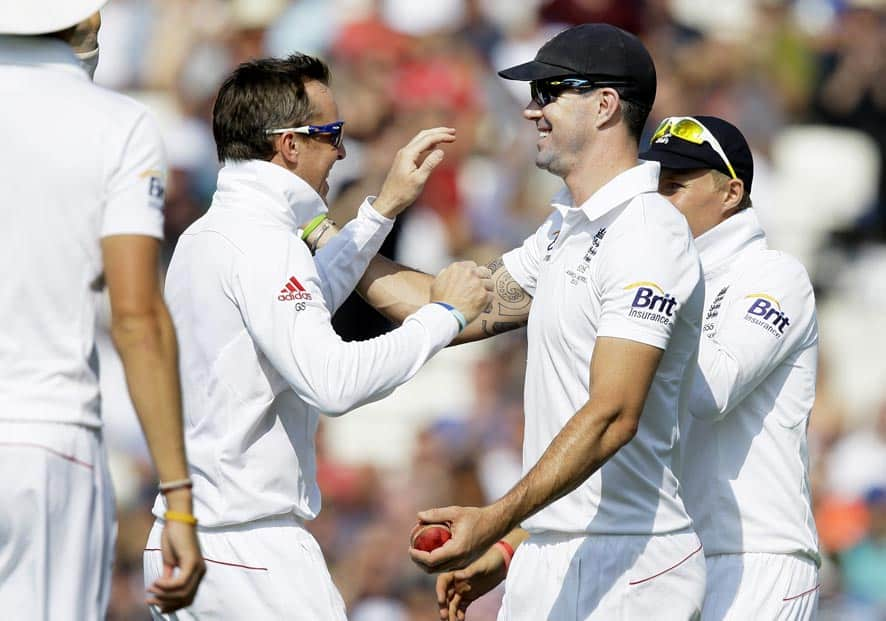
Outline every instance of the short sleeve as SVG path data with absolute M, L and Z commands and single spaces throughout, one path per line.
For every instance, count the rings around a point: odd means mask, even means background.
M 654 231 L 651 226 L 641 226 L 609 241 L 607 252 L 597 264 L 597 283 L 600 288 L 601 314 L 598 336 L 623 338 L 666 349 L 679 314 L 693 295 L 698 299 L 696 288 L 700 286 L 701 272 L 699 260 L 687 230 L 685 236 L 663 231 Z
M 559 234 L 562 219 L 559 212 L 555 211 L 544 222 L 535 233 L 526 238 L 521 246 L 506 253 L 502 257 L 505 267 L 513 279 L 531 296 L 535 296 L 539 271 L 539 266 L 545 254 L 550 251 Z
M 109 174 L 101 236 L 139 234 L 163 239 L 163 212 L 167 167 L 160 134 L 154 120 L 146 111 L 142 111 L 123 140 L 121 148 L 116 148 L 107 156 L 112 159 L 108 164 Z

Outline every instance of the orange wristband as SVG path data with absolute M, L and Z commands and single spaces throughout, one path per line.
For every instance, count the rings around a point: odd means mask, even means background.
M 499 548 L 502 554 L 506 571 L 509 566 L 514 554 L 514 550 L 512 546 L 506 541 L 502 539 L 495 543 L 493 547 Z
M 174 511 L 166 511 L 164 514 L 164 520 L 171 521 L 175 521 L 191 525 L 196 526 L 198 522 L 196 518 L 192 514 Z

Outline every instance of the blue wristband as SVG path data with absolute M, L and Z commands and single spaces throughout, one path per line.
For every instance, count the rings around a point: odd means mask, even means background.
M 443 307 L 453 314 L 459 325 L 459 333 L 466 328 L 467 324 L 466 318 L 464 316 L 460 311 L 453 306 L 444 302 L 433 302 Z

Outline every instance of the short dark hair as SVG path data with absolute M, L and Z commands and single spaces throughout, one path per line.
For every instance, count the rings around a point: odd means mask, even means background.
M 269 160 L 274 156 L 273 140 L 264 133 L 266 129 L 300 126 L 308 123 L 314 111 L 305 89 L 306 82 L 315 80 L 328 85 L 330 77 L 328 66 L 318 58 L 296 52 L 286 58 L 268 58 L 249 61 L 238 66 L 221 86 L 213 110 L 213 132 L 220 161 L 256 159 Z
M 651 109 L 644 105 L 628 100 L 621 98 L 620 102 L 622 110 L 622 116 L 626 124 L 629 135 L 633 137 L 639 145 L 644 128 Z

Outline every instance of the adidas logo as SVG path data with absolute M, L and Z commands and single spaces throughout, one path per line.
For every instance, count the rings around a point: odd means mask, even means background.
M 312 296 L 294 276 L 291 276 L 282 289 L 277 297 L 278 301 L 312 300 Z

